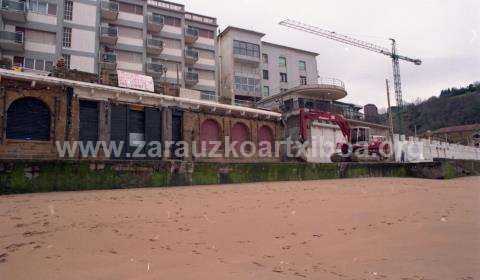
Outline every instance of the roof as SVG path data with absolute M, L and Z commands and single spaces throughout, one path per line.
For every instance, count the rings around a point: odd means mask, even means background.
M 262 41 L 262 44 L 265 45 L 269 45 L 275 47 L 283 48 L 291 50 L 308 54 L 316 56 L 320 55 L 318 53 L 305 50 L 292 47 L 278 44 L 273 43 L 269 42 Z
M 118 94 L 132 95 L 141 98 L 148 98 L 156 100 L 159 102 L 173 102 L 174 104 L 183 105 L 202 106 L 214 109 L 222 109 L 243 114 L 247 113 L 256 116 L 264 116 L 270 118 L 281 118 L 281 114 L 271 111 L 224 104 L 211 102 L 202 100 L 191 99 L 182 97 L 177 97 L 131 89 L 110 86 L 73 80 L 70 80 L 47 76 L 44 76 L 33 73 L 28 73 L 9 70 L 4 69 L 0 69 L 0 79 L 4 77 L 12 79 L 20 80 L 43 83 L 60 86 L 65 86 L 83 88 L 90 90 L 93 94 L 95 90 L 101 90 Z
M 259 32 L 251 30 L 238 27 L 233 26 L 229 26 L 221 32 L 218 37 L 222 37 L 223 35 L 227 33 L 231 30 L 234 30 L 249 33 L 262 37 L 266 35 L 266 34 Z
M 462 132 L 469 131 L 480 130 L 480 124 L 471 124 L 469 125 L 453 126 L 449 127 L 445 127 L 437 130 L 432 133 L 434 134 L 450 133 L 455 132 Z

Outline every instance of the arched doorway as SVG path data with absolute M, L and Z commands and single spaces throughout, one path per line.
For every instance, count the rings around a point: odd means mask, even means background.
M 9 107 L 7 111 L 6 139 L 10 139 L 27 140 L 46 141 L 50 140 L 50 112 L 45 103 L 35 98 L 27 97 L 15 100 Z
M 200 148 L 206 147 L 206 151 L 204 152 L 210 152 L 213 147 L 215 147 L 215 142 L 217 142 L 221 141 L 220 136 L 220 126 L 217 121 L 210 119 L 206 119 L 208 120 L 203 121 L 200 128 Z M 202 152 L 204 151 L 199 151 Z

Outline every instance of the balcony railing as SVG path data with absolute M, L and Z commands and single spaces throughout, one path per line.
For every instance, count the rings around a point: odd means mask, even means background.
M 195 28 L 187 27 L 185 30 L 185 35 L 193 37 L 198 37 L 199 35 L 199 30 Z
M 154 63 L 148 63 L 147 66 L 147 70 L 148 72 L 152 72 L 156 73 L 163 74 L 166 69 L 162 64 Z
M 163 47 L 164 44 L 162 40 L 154 38 L 148 38 L 147 41 L 147 46 L 160 48 L 164 48 Z
M 318 84 L 321 85 L 331 86 L 338 87 L 344 89 L 345 89 L 345 85 L 343 81 L 334 78 L 324 77 L 318 77 Z
M 198 60 L 199 56 L 199 52 L 195 50 L 190 49 L 186 49 L 185 52 L 185 56 L 188 58 L 195 60 L 195 61 Z
M 255 102 L 248 100 L 234 99 L 234 105 L 239 106 L 253 108 L 255 108 Z
M 118 31 L 117 27 L 101 27 L 100 34 L 101 32 L 101 36 L 116 37 L 118 37 Z
M 103 1 L 102 0 L 101 7 L 103 10 L 107 10 L 113 12 L 118 12 L 119 10 L 119 4 L 117 2 Z
M 189 71 L 186 71 L 184 75 L 185 82 L 188 84 L 197 83 L 199 78 L 199 77 L 198 73 Z
M 164 24 L 164 17 L 162 15 L 154 14 L 149 14 L 148 17 L 148 21 L 151 23 L 162 25 Z
M 12 42 L 12 43 L 23 44 L 24 42 L 24 37 L 23 32 L 14 32 L 4 31 L 0 31 L 0 40 Z
M 117 61 L 117 55 L 115 53 L 107 52 L 106 53 L 102 53 L 101 57 L 101 61 L 105 63 L 116 63 Z
M 195 14 L 189 13 L 185 13 L 185 19 L 189 20 L 196 21 L 209 24 L 216 24 L 216 19 L 214 18 L 203 16 Z
M 26 3 L 21 1 L 7 0 L 1 0 L 1 9 L 4 10 L 16 12 L 25 13 L 26 11 Z
M 202 92 L 201 92 L 200 96 L 201 100 L 216 102 L 218 102 L 218 95 L 214 93 Z

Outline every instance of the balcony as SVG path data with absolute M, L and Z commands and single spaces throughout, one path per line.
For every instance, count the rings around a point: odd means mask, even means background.
M 10 0 L 1 0 L 1 6 L 0 13 L 4 19 L 12 21 L 21 22 L 26 22 L 26 11 L 27 11 L 25 2 Z
M 160 15 L 154 14 L 150 14 L 148 15 L 147 26 L 147 30 L 151 32 L 159 32 L 163 29 L 164 23 L 164 17 Z
M 24 51 L 24 36 L 22 32 L 18 32 L 0 31 L 0 49 L 4 50 L 17 51 Z
M 116 69 L 117 61 L 117 57 L 115 53 L 107 52 L 106 53 L 102 53 L 100 59 L 100 64 L 103 69 L 111 70 L 115 70 Z
M 162 53 L 163 49 L 163 45 L 164 45 L 162 40 L 154 38 L 148 38 L 147 41 L 147 53 L 150 54 L 158 55 Z
M 234 60 L 243 63 L 248 63 L 256 65 L 259 65 L 261 61 L 260 58 L 260 56 L 251 55 L 247 55 L 243 50 L 240 50 L 234 49 Z
M 186 86 L 192 86 L 196 85 L 199 81 L 199 78 L 198 73 L 190 71 L 186 71 L 184 74 L 184 78 Z
M 214 93 L 205 92 L 201 92 L 200 95 L 200 99 L 206 101 L 214 102 L 218 102 L 218 95 Z
M 191 65 L 195 64 L 198 61 L 199 57 L 199 52 L 195 50 L 187 48 L 185 51 L 185 63 Z
M 185 43 L 190 44 L 192 44 L 196 42 L 199 36 L 199 30 L 195 28 L 190 27 L 186 27 L 188 28 L 185 28 Z
M 255 102 L 250 100 L 236 99 L 234 99 L 234 105 L 243 107 L 256 108 Z
M 117 27 L 100 27 L 100 42 L 105 44 L 112 45 L 116 44 L 118 39 L 118 31 Z
M 157 77 L 161 77 L 161 76 L 165 75 L 167 69 L 161 64 L 157 63 L 147 63 L 146 71 L 149 75 Z
M 115 2 L 106 1 L 102 1 L 101 4 L 101 14 L 102 18 L 108 20 L 113 21 L 117 20 L 119 11 L 119 4 Z

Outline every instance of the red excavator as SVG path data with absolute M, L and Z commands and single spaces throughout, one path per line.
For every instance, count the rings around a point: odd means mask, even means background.
M 390 146 L 385 137 L 381 136 L 376 136 L 370 137 L 370 128 L 366 127 L 359 127 L 351 128 L 345 118 L 341 115 L 320 111 L 314 111 L 310 110 L 306 113 L 304 109 L 300 109 L 300 133 L 301 141 L 306 141 L 308 138 L 307 132 L 309 120 L 314 121 L 320 120 L 332 122 L 339 126 L 341 131 L 347 142 L 340 143 L 336 143 L 336 151 L 331 157 L 331 161 L 336 162 L 365 161 L 380 161 L 387 160 L 390 153 Z

